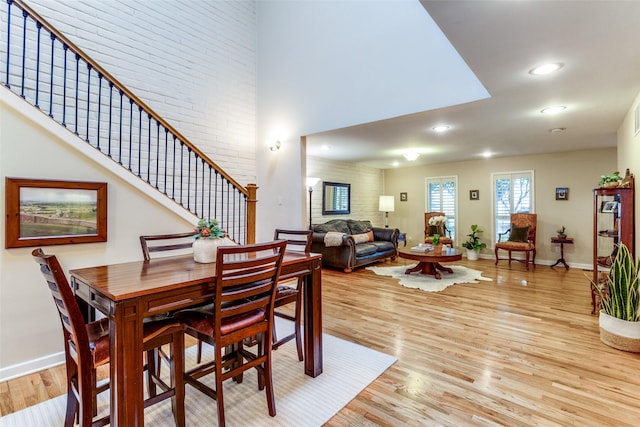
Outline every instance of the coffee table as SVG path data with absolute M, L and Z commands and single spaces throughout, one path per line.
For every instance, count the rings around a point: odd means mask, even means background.
M 437 254 L 432 251 L 423 252 L 419 251 L 413 251 L 409 248 L 400 248 L 398 257 L 418 261 L 418 264 L 414 267 L 406 270 L 404 274 L 408 274 L 419 271 L 422 274 L 427 274 L 432 275 L 437 279 L 441 279 L 441 275 L 439 271 L 444 271 L 449 273 L 453 273 L 452 269 L 441 265 L 440 262 L 448 262 L 457 261 L 462 259 L 462 251 L 456 248 L 443 248 L 442 252 Z

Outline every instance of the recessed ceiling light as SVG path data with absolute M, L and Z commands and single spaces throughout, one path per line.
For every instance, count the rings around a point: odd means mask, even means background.
M 392 163 L 392 166 L 396 167 L 399 166 L 399 162 L 395 161 Z
M 432 127 L 432 130 L 436 132 L 444 132 L 450 129 L 450 126 L 448 125 L 439 125 Z
M 552 73 L 558 70 L 563 67 L 564 64 L 560 63 L 548 63 L 534 68 L 529 71 L 530 74 L 535 75 L 544 75 Z
M 552 133 L 559 133 L 564 131 L 567 129 L 564 127 L 561 127 L 557 128 L 549 129 L 549 132 Z
M 408 153 L 404 153 L 404 157 L 409 161 L 413 161 L 417 159 L 419 157 L 419 153 L 413 152 L 406 152 Z
M 541 113 L 546 114 L 555 114 L 565 110 L 568 107 L 564 106 L 549 106 L 551 107 L 547 107 L 541 110 Z
M 486 158 L 489 158 L 493 156 L 493 152 L 492 154 L 490 151 L 486 151 L 482 153 L 482 156 Z

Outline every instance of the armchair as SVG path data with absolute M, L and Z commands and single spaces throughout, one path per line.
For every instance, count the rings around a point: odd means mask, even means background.
M 511 227 L 503 233 L 499 233 L 495 248 L 496 266 L 500 259 L 497 252 L 501 249 L 508 251 L 509 266 L 511 266 L 512 256 L 512 252 L 525 252 L 525 260 L 515 259 L 517 261 L 525 263 L 526 270 L 529 270 L 529 265 L 530 255 L 532 255 L 532 264 L 535 269 L 536 248 L 535 244 L 536 238 L 537 214 L 525 213 L 515 213 L 510 215 Z M 507 241 L 501 241 L 502 237 L 508 235 Z
M 437 226 L 433 226 L 429 224 L 429 220 L 433 217 L 440 216 L 446 217 L 445 213 L 441 212 L 425 212 L 425 220 L 424 239 L 425 243 L 432 243 L 434 234 L 439 234 L 439 242 L 446 245 L 453 245 L 453 241 L 451 237 L 451 231 L 446 228 L 446 223 Z

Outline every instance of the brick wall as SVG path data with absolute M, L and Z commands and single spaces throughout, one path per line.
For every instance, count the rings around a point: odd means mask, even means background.
M 255 2 L 242 1 L 216 2 L 162 0 L 129 2 L 113 1 L 30 0 L 29 4 L 34 10 L 53 25 L 202 150 L 241 184 L 255 182 L 256 23 Z

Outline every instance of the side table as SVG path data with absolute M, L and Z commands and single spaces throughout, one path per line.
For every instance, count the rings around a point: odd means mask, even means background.
M 569 267 L 564 258 L 564 244 L 573 244 L 573 238 L 565 237 L 566 238 L 552 237 L 551 239 L 551 243 L 556 244 L 560 244 L 561 253 L 561 257 L 550 267 L 553 268 L 559 264 L 563 264 L 568 271 Z

